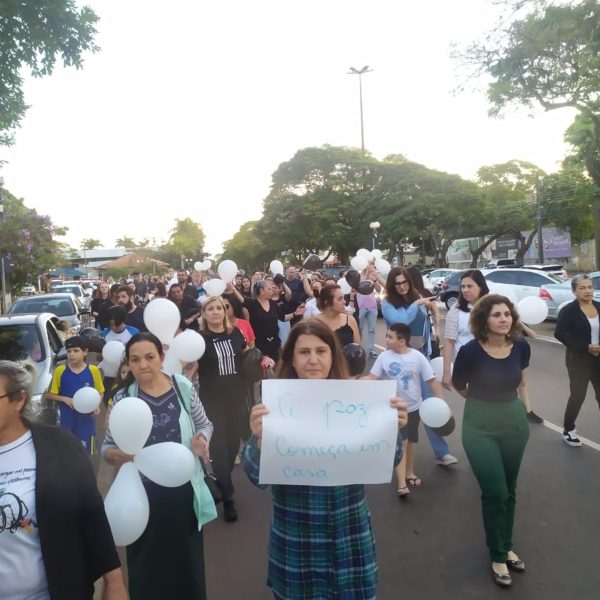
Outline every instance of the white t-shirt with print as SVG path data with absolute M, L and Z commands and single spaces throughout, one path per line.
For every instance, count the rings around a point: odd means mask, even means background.
M 399 354 L 389 350 L 382 352 L 374 363 L 370 373 L 379 379 L 397 380 L 397 395 L 407 402 L 408 413 L 419 409 L 422 401 L 422 395 L 421 382 L 432 380 L 435 376 L 430 364 L 422 353 L 411 348 L 407 354 Z
M 0 445 L 0 600 L 49 600 L 46 576 L 41 550 L 35 503 L 36 457 L 31 432 L 28 431 L 18 439 L 6 445 Z

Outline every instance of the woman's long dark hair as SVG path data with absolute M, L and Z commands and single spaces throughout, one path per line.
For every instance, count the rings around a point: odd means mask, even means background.
M 467 312 L 471 312 L 468 303 L 462 295 L 460 287 L 464 278 L 471 278 L 480 288 L 480 292 L 478 300 L 484 296 L 490 293 L 486 280 L 480 270 L 476 269 L 471 269 L 463 272 L 460 277 L 458 304 L 459 311 Z
M 434 295 L 430 290 L 426 289 L 424 283 L 423 278 L 421 273 L 417 267 L 413 265 L 407 268 L 407 270 L 411 277 L 413 282 L 414 289 L 423 297 L 430 297 Z
M 163 345 L 157 336 L 149 332 L 139 332 L 130 338 L 125 347 L 125 355 L 127 362 L 129 359 L 129 354 L 132 346 L 137 343 L 146 341 L 152 343 L 156 348 L 159 355 L 164 355 Z M 127 390 L 129 387 L 135 380 L 135 379 L 130 369 L 121 389 Z
M 295 347 L 298 340 L 301 335 L 314 335 L 328 345 L 331 351 L 332 359 L 332 365 L 327 379 L 349 379 L 349 374 L 346 360 L 342 352 L 341 346 L 335 333 L 326 325 L 317 319 L 310 319 L 305 321 L 301 321 L 292 328 L 282 352 L 276 374 L 277 378 L 282 379 L 297 379 L 298 376 L 293 366 L 293 360 Z
M 419 295 L 414 286 L 412 278 L 409 272 L 406 268 L 398 267 L 393 267 L 389 273 L 386 282 L 386 298 L 389 303 L 396 308 L 406 308 L 419 299 Z M 396 277 L 402 274 L 409 284 L 409 290 L 406 297 L 399 294 L 396 288 L 395 283 Z

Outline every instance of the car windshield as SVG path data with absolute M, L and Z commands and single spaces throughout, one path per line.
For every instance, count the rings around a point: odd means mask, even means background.
M 75 314 L 73 303 L 68 297 L 62 298 L 54 298 L 50 299 L 41 295 L 40 297 L 17 301 L 11 308 L 9 312 L 12 314 L 33 313 L 49 312 L 54 314 L 58 317 L 62 317 L 71 316 Z
M 29 359 L 38 362 L 45 360 L 45 355 L 38 331 L 34 324 L 9 324 L 7 325 L 0 325 L 0 359 L 4 360 L 19 361 Z
M 77 286 L 60 286 L 59 288 L 55 288 L 55 289 L 59 289 L 61 290 L 59 291 L 72 293 L 77 296 L 81 296 L 81 289 Z

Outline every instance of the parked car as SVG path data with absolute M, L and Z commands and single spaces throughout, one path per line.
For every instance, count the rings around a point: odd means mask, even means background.
M 499 284 L 501 288 L 507 289 L 511 289 L 515 294 L 518 302 L 527 296 L 539 296 L 539 290 L 543 285 L 561 283 L 563 280 L 557 276 L 533 269 L 523 268 L 500 268 L 493 270 L 486 270 L 482 271 L 489 285 L 491 291 L 493 291 L 493 284 Z M 501 289 L 497 293 L 502 293 Z
M 482 268 L 486 269 L 507 268 L 515 268 L 519 266 L 517 263 L 516 259 L 503 258 L 505 259 L 498 259 L 490 261 Z
M 548 319 L 557 319 L 562 308 L 568 303 L 575 299 L 574 295 L 571 288 L 571 279 L 560 283 L 548 284 L 543 285 L 539 291 L 539 297 L 543 299 L 548 305 Z M 593 296 L 596 301 L 600 302 L 600 271 L 589 273 L 593 283 L 594 292 Z
M 444 280 L 449 276 L 456 272 L 460 272 L 460 269 L 441 268 L 431 271 L 430 273 L 423 276 L 424 287 L 432 291 L 433 291 L 434 287 Z
M 44 398 L 44 393 L 49 387 L 54 370 L 58 363 L 66 360 L 67 352 L 59 335 L 54 323 L 57 317 L 49 312 L 39 314 L 17 314 L 0 317 L 0 359 L 16 361 L 30 360 L 36 368 L 36 379 L 31 400 L 33 411 L 44 423 L 57 424 L 58 410 L 55 403 Z
M 49 312 L 59 318 L 67 321 L 74 333 L 78 333 L 81 329 L 91 326 L 90 310 L 85 308 L 81 302 L 71 293 L 50 293 L 40 295 L 20 298 L 9 309 L 8 314 L 40 313 Z
M 351 266 L 339 265 L 333 266 L 326 266 L 324 270 L 326 277 L 332 277 L 339 278 L 340 273 L 348 270 L 352 268 Z
M 53 293 L 58 293 L 65 292 L 72 293 L 86 308 L 90 308 L 91 304 L 91 296 L 84 289 L 80 283 L 67 283 L 69 284 L 52 285 L 50 292 Z
M 460 279 L 463 271 L 461 271 L 452 274 L 443 281 L 438 284 L 437 289 L 437 294 L 438 300 L 444 303 L 449 310 L 451 308 L 457 303 L 460 290 Z
M 564 280 L 568 279 L 568 275 L 566 270 L 559 264 L 546 264 L 542 265 L 536 264 L 530 265 L 525 265 L 525 268 L 530 269 L 540 270 L 544 272 L 552 274 L 557 276 Z

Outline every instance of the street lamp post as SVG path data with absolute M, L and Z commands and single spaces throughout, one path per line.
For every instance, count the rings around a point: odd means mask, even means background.
M 361 138 L 361 148 L 363 155 L 365 151 L 364 134 L 363 109 L 362 88 L 362 74 L 373 71 L 374 70 L 368 67 L 369 66 L 365 66 L 360 69 L 357 69 L 351 66 L 348 74 L 354 75 L 358 75 L 359 83 L 360 114 Z
M 380 227 L 380 223 L 376 221 L 377 222 L 371 222 L 369 226 L 372 231 L 372 249 L 374 250 L 376 247 L 377 232 Z

